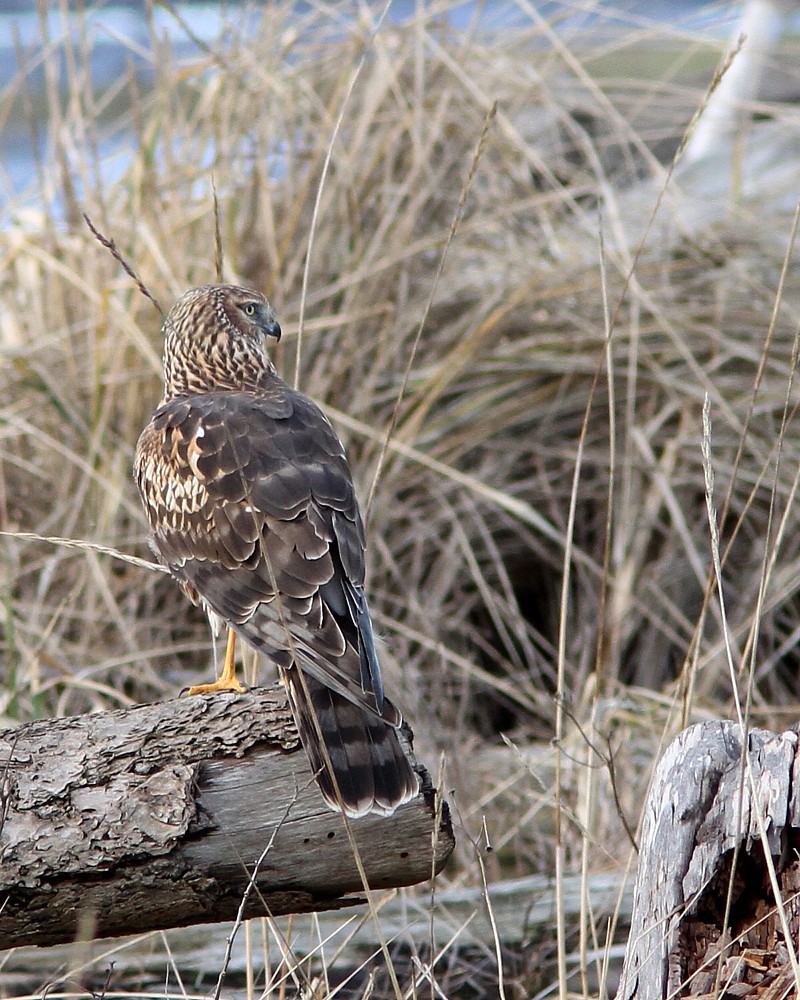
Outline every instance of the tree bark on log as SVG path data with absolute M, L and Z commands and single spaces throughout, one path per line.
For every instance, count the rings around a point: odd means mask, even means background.
M 800 757 L 796 730 L 777 734 L 751 729 L 743 740 L 741 726 L 732 722 L 711 722 L 694 726 L 682 732 L 665 753 L 656 770 L 646 805 L 630 932 L 618 1000 L 661 1000 L 685 997 L 742 998 L 752 996 L 781 998 L 796 989 L 796 960 L 800 911 Z M 780 896 L 777 907 L 773 876 Z
M 440 870 L 455 846 L 447 805 L 439 799 L 426 770 L 414 761 L 409 738 L 406 748 L 423 782 L 420 794 L 390 817 L 369 816 L 348 822 L 325 806 L 300 743 L 282 688 L 254 690 L 247 694 L 193 697 L 119 711 L 31 723 L 0 733 L 0 950 L 22 944 L 48 945 L 84 937 L 111 936 L 236 918 L 244 897 L 243 917 L 332 909 L 358 902 L 347 894 L 364 892 L 349 837 L 353 836 L 371 889 L 401 886 L 424 881 Z

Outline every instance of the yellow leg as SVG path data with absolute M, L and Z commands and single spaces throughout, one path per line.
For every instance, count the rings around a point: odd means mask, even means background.
M 188 689 L 187 694 L 192 695 L 205 694 L 223 691 L 246 692 L 247 688 L 239 682 L 235 675 L 235 662 L 234 657 L 236 636 L 233 630 L 229 628 L 225 659 L 221 675 L 215 682 L 193 686 Z

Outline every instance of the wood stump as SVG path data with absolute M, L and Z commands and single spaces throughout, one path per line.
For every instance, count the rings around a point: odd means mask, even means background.
M 630 933 L 618 1000 L 661 1000 L 684 997 L 767 997 L 779 1000 L 796 991 L 793 954 L 797 955 L 800 921 L 800 763 L 796 730 L 777 734 L 751 729 L 743 740 L 741 726 L 732 722 L 709 722 L 688 728 L 673 742 L 658 765 L 646 806 Z M 776 902 L 770 867 L 776 880 L 780 906 Z

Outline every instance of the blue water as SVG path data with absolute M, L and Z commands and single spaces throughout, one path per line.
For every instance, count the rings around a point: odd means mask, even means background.
M 62 41 L 68 36 L 79 51 L 82 32 L 89 52 L 88 62 L 94 86 L 100 92 L 134 66 L 144 90 L 152 73 L 147 54 L 151 49 L 150 32 L 143 0 L 88 4 L 83 16 L 71 15 L 66 22 L 54 1 L 44 26 L 36 10 L 34 0 L 0 0 L 0 88 L 4 92 L 26 88 L 41 118 L 45 83 L 42 62 L 48 38 L 53 49 L 60 53 L 61 86 L 67 79 Z M 735 10 L 729 4 L 684 0 L 613 0 L 598 3 L 584 2 L 538 2 L 537 9 L 545 18 L 559 17 L 560 32 L 589 30 L 601 24 L 615 25 L 663 22 L 724 36 L 730 32 Z M 258 30 L 258 8 L 248 3 L 176 2 L 177 17 L 157 6 L 151 15 L 157 37 L 168 40 L 180 59 L 200 55 L 198 47 L 180 23 L 182 19 L 201 43 L 223 44 Z M 5 203 L 42 198 L 35 180 L 35 157 L 47 158 L 49 137 L 46 122 L 35 125 L 35 136 L 25 115 L 20 112 L 3 123 L 0 133 L 0 193 Z M 526 20 L 518 5 L 500 0 L 473 0 L 452 8 L 447 16 L 456 30 L 474 26 L 477 18 L 483 30 L 509 29 Z M 123 130 L 103 136 L 101 151 L 103 181 L 109 182 L 126 168 L 133 135 Z M 395 0 L 389 9 L 389 20 L 399 23 L 415 15 L 421 6 L 416 0 Z M 329 3 L 326 9 L 341 16 L 342 32 L 357 7 L 356 3 Z M 318 8 L 297 1 L 291 8 L 302 25 L 304 12 Z M 8 223 L 7 214 L 0 209 L 0 226 Z M 24 70 L 20 65 L 19 52 L 23 54 Z M 372 10 L 379 11 L 382 5 L 372 4 Z

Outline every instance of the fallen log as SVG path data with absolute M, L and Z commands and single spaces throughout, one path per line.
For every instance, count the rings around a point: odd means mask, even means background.
M 326 807 L 310 772 L 282 688 L 254 690 L 247 694 L 194 697 L 79 717 L 34 722 L 0 733 L 0 950 L 18 945 L 49 945 L 81 938 L 106 937 L 235 918 L 333 909 L 363 901 L 364 887 L 353 854 L 353 837 L 370 888 L 400 887 L 426 880 L 441 869 L 455 845 L 449 815 L 421 764 L 413 763 L 423 782 L 420 794 L 390 817 L 369 816 L 347 822 Z
M 796 990 L 798 929 L 800 925 L 800 759 L 797 731 L 778 734 L 752 729 L 743 737 L 741 726 L 732 722 L 709 722 L 684 730 L 668 749 L 657 767 L 645 810 L 631 924 L 618 1000 L 662 1000 L 687 997 L 783 997 Z
M 557 891 L 552 877 L 538 875 L 476 887 L 458 886 L 400 894 L 381 902 L 379 920 L 373 922 L 365 905 L 292 919 L 290 948 L 295 962 L 311 961 L 316 970 L 324 962 L 316 943 L 325 940 L 324 967 L 331 980 L 339 982 L 381 949 L 381 939 L 391 942 L 393 950 L 414 954 L 420 942 L 431 943 L 437 952 L 463 953 L 486 945 L 497 934 L 504 947 L 513 951 L 551 931 L 557 895 L 569 924 L 579 920 L 588 903 L 598 927 L 613 913 L 620 931 L 628 926 L 633 888 L 618 871 L 565 877 Z M 112 956 L 109 942 L 92 948 L 97 962 L 93 972 L 102 981 L 110 960 L 115 962 L 115 988 L 163 982 L 165 966 L 171 963 L 180 970 L 186 982 L 214 982 L 225 967 L 229 981 L 238 975 L 243 981 L 254 963 L 253 950 L 274 969 L 280 966 L 286 947 L 257 920 L 250 928 L 253 947 L 248 947 L 247 934 L 239 933 L 230 944 L 231 924 L 207 924 L 172 930 L 158 943 L 150 935 L 115 939 L 119 949 Z M 85 950 L 70 944 L 47 949 L 46 962 L 40 949 L 29 947 L 0 953 L 0 997 L 42 993 L 42 983 L 70 980 L 72 967 L 86 960 Z M 622 947 L 613 946 L 601 955 L 609 960 L 609 980 L 618 981 Z

